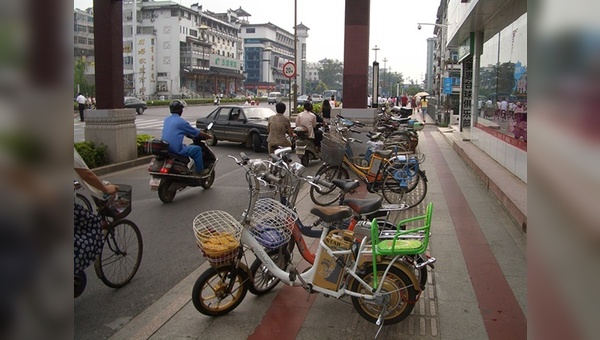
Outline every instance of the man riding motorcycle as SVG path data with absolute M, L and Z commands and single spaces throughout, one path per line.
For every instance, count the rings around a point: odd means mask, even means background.
M 196 174 L 205 175 L 210 169 L 204 169 L 202 150 L 200 146 L 196 145 L 187 145 L 183 143 L 183 137 L 188 136 L 191 138 L 200 137 L 208 140 L 211 136 L 191 126 L 192 125 L 181 117 L 186 104 L 183 100 L 175 99 L 169 105 L 171 115 L 164 120 L 163 131 L 161 139 L 166 140 L 169 144 L 169 152 L 171 152 L 182 156 L 191 157 L 194 161 Z

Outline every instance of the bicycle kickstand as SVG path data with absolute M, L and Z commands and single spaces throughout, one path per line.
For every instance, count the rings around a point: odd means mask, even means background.
M 374 338 L 376 339 L 380 333 L 383 327 L 384 323 L 384 317 L 387 311 L 387 303 L 383 305 L 382 308 L 381 312 L 376 322 L 376 325 L 380 326 L 379 327 L 376 333 Z

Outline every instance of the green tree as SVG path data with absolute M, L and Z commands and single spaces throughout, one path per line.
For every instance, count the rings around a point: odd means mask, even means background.
M 77 95 L 78 86 L 79 84 L 79 91 L 86 95 L 90 96 L 95 94 L 94 84 L 90 84 L 87 80 L 85 73 L 87 64 L 84 58 L 76 58 L 74 65 L 74 94 Z
M 74 71 L 74 93 L 77 94 L 78 86 L 79 84 L 79 88 L 80 92 L 84 92 L 84 87 L 87 87 L 87 81 L 85 77 L 85 67 L 86 69 L 85 60 L 82 58 L 77 58 L 76 60 L 75 58 Z
M 338 60 L 324 59 L 320 61 L 322 67 L 319 71 L 319 79 L 326 85 L 328 89 L 342 89 L 343 71 L 343 63 Z
M 319 82 L 315 88 L 315 93 L 321 94 L 325 91 L 329 89 L 326 84 L 322 81 L 319 81 Z

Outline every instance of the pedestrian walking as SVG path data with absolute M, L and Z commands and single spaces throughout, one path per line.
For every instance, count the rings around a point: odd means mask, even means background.
M 322 114 L 324 122 L 324 128 L 326 132 L 329 130 L 329 123 L 331 116 L 331 105 L 328 99 L 324 99 L 322 103 Z
M 423 96 L 420 103 L 421 103 L 421 110 L 423 119 L 425 122 L 425 116 L 427 113 L 428 101 L 426 96 Z
M 80 121 L 83 122 L 84 120 L 84 111 L 86 107 L 86 97 L 80 92 L 76 99 L 76 100 L 78 104 L 78 108 L 80 116 Z

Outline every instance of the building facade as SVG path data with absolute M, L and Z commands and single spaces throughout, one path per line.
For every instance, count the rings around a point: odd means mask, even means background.
M 277 91 L 288 96 L 295 80 L 298 85 L 298 89 L 302 88 L 302 75 L 305 71 L 303 59 L 306 55 L 306 41 L 308 28 L 301 24 L 297 28 L 298 43 L 295 49 L 299 60 L 296 64 L 296 77 L 290 79 L 283 75 L 283 66 L 288 62 L 294 62 L 295 58 L 294 51 L 294 34 L 287 31 L 271 23 L 261 24 L 252 24 L 244 22 L 241 29 L 241 36 L 243 40 L 244 52 L 244 72 L 246 77 L 245 86 L 246 90 L 257 95 L 265 94 L 272 91 Z
M 208 97 L 215 94 L 229 95 L 241 92 L 243 83 L 242 66 L 242 53 L 241 40 L 238 35 L 241 24 L 236 11 L 229 10 L 225 13 L 215 13 L 202 10 L 202 6 L 195 4 L 190 8 L 171 1 L 124 1 L 123 19 L 124 29 L 124 76 L 126 94 L 143 98 L 164 96 L 170 98 Z
M 472 142 L 525 182 L 527 182 L 527 0 L 511 0 L 500 2 L 492 0 L 442 0 L 438 14 L 439 23 L 447 25 L 447 35 L 445 47 L 458 48 L 457 63 L 460 70 L 459 126 L 463 133 L 467 133 Z M 497 109 L 497 103 L 506 100 L 508 108 L 504 113 Z M 522 105 L 516 110 L 517 101 Z
M 83 62 L 85 66 L 84 74 L 88 84 L 94 84 L 94 26 L 93 9 L 89 8 L 85 10 L 77 9 L 74 10 L 74 60 Z M 93 95 L 93 93 L 89 93 L 87 95 Z

